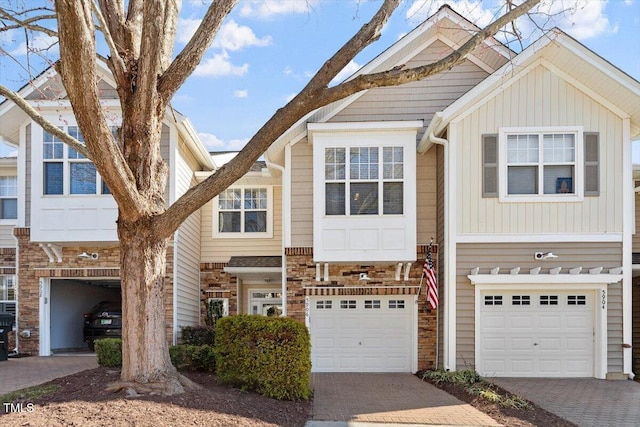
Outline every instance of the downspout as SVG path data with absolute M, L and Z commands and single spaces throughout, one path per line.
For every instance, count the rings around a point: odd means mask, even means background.
M 285 241 L 284 237 L 286 233 L 285 232 L 286 221 L 285 221 L 287 209 L 283 205 L 281 216 L 282 214 L 281 224 L 282 244 L 281 257 L 282 255 L 281 270 L 281 284 L 282 306 L 282 316 L 287 317 L 287 285 L 286 262 L 286 257 L 284 251 L 285 245 Z M 289 192 L 288 182 L 285 181 L 285 167 L 275 163 L 270 162 L 265 155 L 265 162 L 268 168 L 273 168 L 281 172 L 282 184 L 282 200 L 288 200 Z
M 445 296 L 445 302 L 443 310 L 443 368 L 448 371 L 455 370 L 455 342 L 456 344 L 455 323 L 456 310 L 455 303 L 456 299 L 455 278 L 455 254 L 450 247 L 450 206 L 451 202 L 449 168 L 449 140 L 438 137 L 432 132 L 428 136 L 428 140 L 432 143 L 443 146 L 444 152 L 444 193 L 443 202 L 444 222 L 443 249 L 446 256 L 443 288 Z M 438 363 L 439 355 L 439 342 L 436 345 L 436 364 Z M 435 335 L 439 338 L 439 330 Z M 450 276 L 453 271 L 453 280 Z

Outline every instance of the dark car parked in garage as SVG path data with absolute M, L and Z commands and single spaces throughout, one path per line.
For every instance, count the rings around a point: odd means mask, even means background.
M 90 350 L 94 352 L 94 341 L 103 338 L 120 338 L 122 329 L 122 313 L 121 302 L 114 302 L 104 301 L 95 305 L 89 312 L 84 315 L 84 320 L 83 337 Z

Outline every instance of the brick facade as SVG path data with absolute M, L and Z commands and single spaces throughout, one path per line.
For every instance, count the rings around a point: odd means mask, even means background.
M 329 263 L 329 281 L 316 281 L 316 265 L 313 259 L 313 248 L 285 248 L 287 275 L 287 316 L 305 322 L 305 296 L 333 292 L 339 292 L 339 288 L 350 288 L 343 291 L 364 295 L 415 294 L 419 285 L 427 247 L 421 244 L 417 249 L 417 261 L 412 264 L 409 275 L 409 279 L 405 281 L 402 276 L 400 281 L 395 280 L 396 264 L 370 264 Z M 423 280 L 418 299 L 418 370 L 434 368 L 436 359 L 436 328 L 437 324 L 436 311 L 429 310 L 426 300 L 426 281 Z M 360 280 L 360 273 L 366 273 L 371 280 L 365 281 Z M 432 251 L 437 257 L 437 247 Z
M 18 248 L 19 260 L 17 272 L 18 292 L 18 317 L 17 321 L 19 331 L 30 330 L 30 337 L 18 337 L 18 348 L 21 353 L 39 354 L 40 341 L 39 308 L 40 278 L 61 279 L 98 279 L 120 278 L 120 252 L 118 246 L 93 246 L 79 245 L 62 247 L 62 262 L 51 262 L 42 247 L 37 243 L 30 241 L 30 228 L 14 228 L 14 234 L 18 241 Z M 167 253 L 165 283 L 165 303 L 167 338 L 171 343 L 173 331 L 173 249 L 169 246 Z M 79 258 L 78 254 L 83 252 L 100 254 L 97 260 Z
M 229 298 L 229 315 L 238 314 L 237 278 L 223 271 L 228 263 L 200 263 L 200 270 L 201 296 L 201 308 L 208 298 Z M 201 324 L 205 325 L 205 311 L 201 309 Z

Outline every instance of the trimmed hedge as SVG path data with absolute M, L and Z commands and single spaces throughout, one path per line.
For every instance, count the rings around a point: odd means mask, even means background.
M 219 381 L 257 392 L 271 398 L 289 400 L 307 400 L 311 394 L 310 379 L 311 366 L 310 353 L 310 337 L 305 325 L 291 318 L 274 318 L 251 315 L 237 315 L 219 319 L 216 326 L 216 370 Z
M 215 372 L 215 354 L 213 346 L 209 345 L 198 345 L 182 344 L 169 347 L 169 352 L 172 364 L 178 369 L 181 370 L 204 371 Z
M 97 357 L 98 364 L 101 366 L 110 367 L 122 366 L 122 338 L 103 338 L 95 341 L 95 350 Z
M 199 346 L 204 345 L 208 345 L 213 346 L 215 342 L 215 330 L 213 327 L 205 326 L 182 326 L 181 329 L 181 343 L 183 344 Z

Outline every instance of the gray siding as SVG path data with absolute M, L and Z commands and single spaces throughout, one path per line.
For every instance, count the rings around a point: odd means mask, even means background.
M 481 81 L 489 74 L 470 61 L 465 62 L 451 70 L 420 81 L 392 87 L 370 89 L 357 100 L 330 120 L 334 122 L 371 121 L 382 120 L 424 120 L 426 126 L 436 111 L 441 111 Z M 440 41 L 436 41 L 406 63 L 407 67 L 414 67 L 427 64 L 442 57 L 451 52 L 450 48 Z M 418 139 L 423 136 L 419 132 Z
M 549 269 L 557 267 L 570 268 L 582 266 L 584 270 L 596 267 L 613 268 L 622 266 L 622 247 L 620 243 L 528 243 L 486 243 L 474 244 L 458 243 L 457 248 L 457 281 L 456 285 L 457 299 L 457 314 L 456 318 L 457 348 L 456 362 L 459 369 L 475 366 L 475 321 L 474 288 L 467 276 L 472 268 L 479 267 L 482 274 L 495 267 L 500 267 L 503 271 L 519 266 L 528 273 L 528 269 L 542 266 L 541 274 L 547 274 Z M 621 283 L 609 285 L 608 292 L 608 310 L 607 314 L 608 326 L 608 372 L 622 372 L 622 306 Z M 533 259 L 533 252 L 539 249 L 553 252 L 559 258 L 545 261 L 543 265 Z
M 291 241 L 292 247 L 309 247 L 313 245 L 313 158 L 312 147 L 303 140 L 298 143 L 291 148 L 291 163 L 292 173 L 291 198 L 292 202 L 291 213 Z

